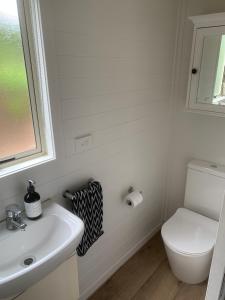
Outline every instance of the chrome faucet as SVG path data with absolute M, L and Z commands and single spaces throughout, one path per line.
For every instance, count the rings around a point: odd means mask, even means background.
M 19 205 L 15 204 L 10 204 L 12 205 L 7 206 L 5 210 L 6 212 L 6 226 L 8 230 L 14 230 L 18 229 L 25 230 L 26 226 L 27 226 L 23 221 L 22 214 L 22 210 Z

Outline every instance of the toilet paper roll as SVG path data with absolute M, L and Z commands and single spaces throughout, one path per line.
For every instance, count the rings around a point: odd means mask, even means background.
M 137 191 L 134 191 L 130 193 L 125 197 L 125 201 L 129 206 L 134 207 L 135 207 L 142 203 L 143 199 L 143 194 L 142 196 L 141 192 Z

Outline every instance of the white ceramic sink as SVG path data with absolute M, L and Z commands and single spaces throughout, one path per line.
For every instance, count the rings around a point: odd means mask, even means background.
M 54 203 L 47 203 L 43 211 L 43 216 L 39 219 L 35 221 L 24 219 L 27 226 L 25 231 L 15 230 L 17 231 L 9 231 L 4 228 L 0 228 L 0 299 L 15 295 L 25 290 L 49 273 L 73 254 L 82 237 L 84 229 L 84 223 L 77 217 L 59 205 Z M 33 262 L 28 266 L 24 264 L 25 259 L 29 259 L 27 263 Z

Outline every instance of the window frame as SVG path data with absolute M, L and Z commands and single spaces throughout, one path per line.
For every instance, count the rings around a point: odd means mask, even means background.
M 35 149 L 4 158 L 0 163 L 0 178 L 9 174 L 18 172 L 20 171 L 55 159 L 55 149 L 53 133 L 51 112 L 47 73 L 43 35 L 39 0 L 17 0 L 18 11 L 23 49 L 24 59 L 26 70 L 32 118 L 36 145 Z

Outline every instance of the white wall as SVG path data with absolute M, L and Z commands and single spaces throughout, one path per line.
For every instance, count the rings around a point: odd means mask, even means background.
M 174 112 L 172 117 L 173 121 L 169 157 L 167 189 L 167 216 L 173 214 L 178 207 L 183 205 L 185 183 L 186 169 L 187 162 L 193 158 L 216 162 L 225 164 L 225 118 L 197 114 L 185 112 L 185 106 L 189 66 L 190 55 L 192 40 L 192 25 L 187 16 L 220 12 L 225 11 L 225 2 L 222 0 L 183 0 L 180 12 L 180 20 L 178 25 L 180 30 L 180 38 L 178 42 L 177 57 L 176 55 L 177 68 L 176 81 L 173 100 Z
M 4 207 L 11 202 L 22 202 L 25 191 L 25 182 L 30 177 L 36 180 L 38 190 L 44 199 L 51 197 L 59 197 L 66 188 L 77 187 L 92 176 L 101 181 L 104 191 L 104 227 L 105 233 L 84 258 L 79 260 L 80 290 L 84 297 L 95 288 L 103 274 L 108 275 L 111 268 L 119 262 L 127 253 L 138 245 L 161 224 L 166 182 L 166 171 L 170 117 L 170 95 L 172 76 L 172 67 L 175 39 L 177 0 L 41 0 L 47 56 L 48 71 L 56 141 L 57 160 L 48 164 L 0 180 L 0 215 L 4 216 Z M 131 184 L 143 191 L 145 202 L 133 211 L 123 204 L 121 199 Z M 93 147 L 88 151 L 81 154 L 73 153 L 73 138 L 91 133 L 93 137 Z

